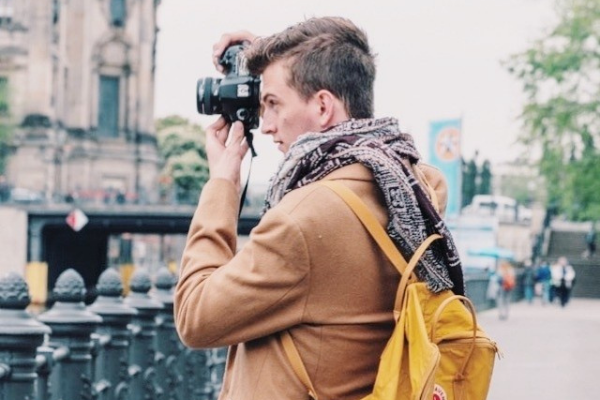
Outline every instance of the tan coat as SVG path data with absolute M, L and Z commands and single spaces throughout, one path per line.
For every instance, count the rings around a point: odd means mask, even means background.
M 372 388 L 380 355 L 393 329 L 392 311 L 399 275 L 391 264 L 385 259 L 353 213 L 338 196 L 327 188 L 313 184 L 293 191 L 263 217 L 243 248 L 235 255 L 238 202 L 237 191 L 229 181 L 215 179 L 207 183 L 192 221 L 175 296 L 175 318 L 180 337 L 186 345 L 196 348 L 231 346 L 220 400 L 265 400 L 308 399 L 307 392 L 295 374 L 278 339 L 278 332 L 289 328 L 320 399 L 359 399 L 368 394 Z M 387 224 L 387 215 L 370 171 L 355 163 L 335 171 L 326 178 L 342 181 L 364 200 L 382 224 Z M 446 202 L 446 185 L 440 173 L 431 167 L 422 166 L 421 170 L 437 193 L 441 205 Z

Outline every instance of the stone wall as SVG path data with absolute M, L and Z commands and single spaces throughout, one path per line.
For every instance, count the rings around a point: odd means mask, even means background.
M 0 221 L 3 221 L 0 225 L 0 240 L 2 251 L 0 270 L 3 273 L 14 272 L 20 274 L 23 272 L 27 263 L 27 212 L 13 207 L 0 207 Z
M 156 196 L 160 163 L 154 131 L 154 91 L 155 45 L 157 36 L 156 15 L 157 1 L 126 1 L 125 21 L 121 26 L 111 23 L 110 0 L 21 0 L 13 2 L 13 19 L 8 23 L 0 24 L 0 78 L 7 79 L 10 98 L 9 114 L 0 115 L 0 122 L 11 122 L 15 127 L 13 153 L 7 168 L 7 178 L 12 185 L 44 192 L 47 198 L 57 200 L 72 192 L 111 189 L 126 192 L 145 201 L 153 201 Z M 107 76 L 118 79 L 118 127 L 113 138 L 99 135 L 100 76 Z

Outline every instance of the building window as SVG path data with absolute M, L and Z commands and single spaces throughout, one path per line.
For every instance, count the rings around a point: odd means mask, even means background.
M 53 0 L 52 6 L 52 10 L 53 22 L 54 24 L 58 23 L 60 16 L 60 0 Z
M 110 5 L 111 25 L 115 26 L 120 27 L 124 26 L 125 22 L 126 12 L 125 0 L 110 0 Z
M 9 96 L 8 77 L 0 77 L 0 115 L 8 115 L 9 111 Z
M 99 136 L 104 137 L 118 137 L 119 115 L 119 77 L 104 76 L 100 76 L 99 93 L 98 131 Z
M 14 9 L 13 0 L 0 0 L 0 26 L 4 26 L 9 25 L 12 23 L 13 13 Z

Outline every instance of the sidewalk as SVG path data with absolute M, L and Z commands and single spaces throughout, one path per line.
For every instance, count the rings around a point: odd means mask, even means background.
M 498 344 L 503 353 L 504 357 L 496 362 L 488 400 L 527 400 L 531 399 L 560 400 L 595 398 L 600 391 L 600 299 L 573 299 L 564 309 L 556 304 L 542 306 L 537 298 L 532 305 L 524 302 L 512 303 L 508 320 L 499 320 L 497 309 L 492 309 L 478 313 L 478 322 Z

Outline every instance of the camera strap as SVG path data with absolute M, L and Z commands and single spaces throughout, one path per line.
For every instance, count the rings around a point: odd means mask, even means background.
M 257 155 L 253 143 L 253 135 L 247 127 L 248 126 L 244 125 L 244 133 L 245 139 L 249 147 L 251 153 L 251 157 L 248 172 L 246 181 L 241 196 L 239 210 L 238 218 L 241 216 L 242 210 L 245 204 L 246 196 L 251 174 L 252 164 L 253 160 Z
M 250 161 L 247 177 L 241 196 L 239 209 L 238 218 L 241 216 L 242 210 L 245 204 L 246 197 L 250 179 L 252 166 L 252 163 L 255 156 L 255 155 L 254 151 L 251 157 Z M 251 145 L 252 150 L 254 150 L 252 146 Z

